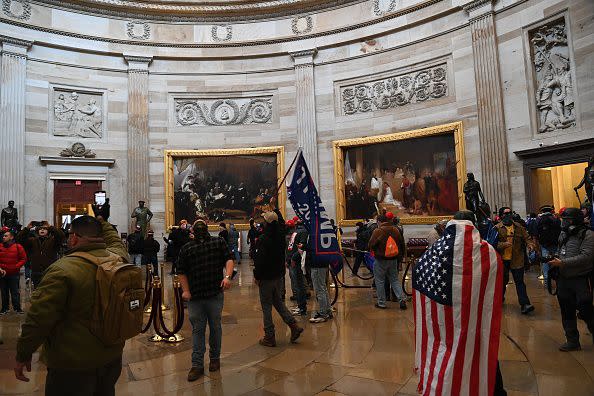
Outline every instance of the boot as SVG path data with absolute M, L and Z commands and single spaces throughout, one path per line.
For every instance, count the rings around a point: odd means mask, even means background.
M 571 342 L 568 341 L 559 347 L 559 350 L 563 352 L 576 351 L 582 350 L 581 349 L 581 347 L 579 343 Z
M 294 323 L 290 325 L 289 326 L 291 330 L 291 334 L 290 339 L 291 343 L 295 343 L 300 336 L 304 329 L 300 327 L 299 326 L 297 323 Z
M 204 376 L 204 368 L 192 367 L 189 372 L 187 378 L 188 381 L 191 382 L 195 381 Z
M 275 337 L 274 335 L 270 336 L 265 335 L 262 339 L 259 340 L 259 344 L 263 346 L 270 347 L 276 347 L 276 342 Z
M 220 359 L 210 359 L 209 370 L 211 372 L 215 372 L 220 370 Z

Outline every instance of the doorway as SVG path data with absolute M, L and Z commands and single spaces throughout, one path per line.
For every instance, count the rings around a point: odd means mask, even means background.
M 94 203 L 94 193 L 102 188 L 102 182 L 99 180 L 54 180 L 54 224 L 64 229 L 69 227 L 70 223 L 76 218 L 85 215 L 91 215 L 93 214 L 91 205 Z
M 573 188 L 578 185 L 584 175 L 584 170 L 587 166 L 587 162 L 581 162 L 566 165 L 537 168 L 531 170 L 532 174 L 530 179 L 531 183 L 531 195 L 533 200 L 532 209 L 539 208 L 543 205 L 553 205 L 557 211 L 562 208 L 567 207 L 580 207 L 580 200 L 583 200 L 583 189 L 577 193 L 580 194 L 579 200 Z

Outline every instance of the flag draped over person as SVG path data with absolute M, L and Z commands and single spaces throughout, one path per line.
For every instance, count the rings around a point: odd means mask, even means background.
M 308 254 L 313 254 L 312 260 L 316 260 L 317 263 L 323 262 L 328 264 L 332 272 L 336 275 L 342 268 L 342 258 L 340 252 L 335 228 L 332 224 L 321 201 L 302 152 L 299 152 L 291 182 L 287 185 L 288 193 L 288 197 L 296 214 L 303 223 L 309 233 L 310 248 L 308 250 Z
M 447 225 L 443 236 L 425 252 L 413 269 L 413 299 L 415 319 L 415 367 L 420 376 L 418 391 L 423 395 L 492 395 L 495 383 L 502 311 L 502 265 L 499 256 L 491 245 L 481 239 L 479 232 L 469 220 L 451 220 Z

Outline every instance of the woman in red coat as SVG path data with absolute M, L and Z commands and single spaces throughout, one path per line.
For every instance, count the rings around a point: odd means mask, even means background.
M 10 231 L 6 231 L 3 236 L 3 242 L 0 246 L 0 268 L 5 272 L 4 276 L 0 279 L 0 288 L 2 299 L 2 306 L 0 315 L 8 314 L 9 304 L 9 295 L 10 295 L 14 311 L 20 314 L 24 313 L 20 304 L 20 269 L 25 264 L 27 257 L 24 248 L 19 244 L 15 242 L 14 234 Z

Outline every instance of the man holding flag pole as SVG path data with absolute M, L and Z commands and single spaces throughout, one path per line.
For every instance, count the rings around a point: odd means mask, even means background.
M 311 268 L 312 281 L 318 304 L 318 310 L 309 321 L 313 323 L 322 323 L 332 318 L 329 294 L 326 285 L 329 267 L 334 275 L 338 274 L 342 268 L 342 259 L 335 229 L 321 201 L 303 155 L 300 148 L 293 163 L 294 169 L 291 181 L 287 185 L 288 197 L 297 216 L 303 223 L 309 234 L 307 246 L 303 247 L 306 257 L 306 262 Z

